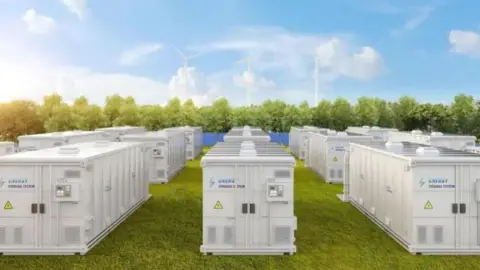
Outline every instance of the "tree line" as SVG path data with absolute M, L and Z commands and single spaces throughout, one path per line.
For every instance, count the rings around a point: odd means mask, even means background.
M 137 105 L 133 96 L 123 97 L 119 95 L 107 96 L 103 107 L 89 103 L 87 97 L 78 97 L 71 105 L 67 104 L 59 94 L 54 93 L 44 97 L 41 105 L 25 99 L 0 104 L 0 135 L 3 140 L 15 140 L 19 135 L 71 130 L 93 130 L 100 127 L 128 125 L 141 125 L 150 130 L 159 130 L 167 127 L 183 125 L 202 126 L 205 132 L 227 132 L 231 127 L 247 125 L 260 127 L 267 131 L 276 132 L 288 132 L 291 126 L 311 125 L 344 131 L 348 126 L 359 125 L 394 127 L 400 130 L 411 130 L 416 129 L 458 134 L 468 134 L 480 137 L 480 101 L 476 101 L 471 95 L 457 94 L 449 105 L 443 104 L 420 103 L 413 97 L 404 96 L 395 101 L 388 101 L 378 98 L 360 97 L 354 105 L 342 97 L 332 101 L 322 100 L 315 106 L 311 106 L 305 101 L 298 105 L 292 105 L 280 100 L 268 100 L 259 105 L 253 105 L 249 107 L 234 107 L 224 98 L 214 101 L 211 106 L 197 107 L 191 99 L 183 103 L 177 98 L 171 99 L 165 106 L 155 105 Z

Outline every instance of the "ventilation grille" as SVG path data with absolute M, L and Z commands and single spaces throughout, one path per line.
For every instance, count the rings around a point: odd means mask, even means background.
M 331 178 L 335 178 L 335 170 L 334 169 L 330 169 L 329 173 L 329 177 Z
M 0 226 L 0 244 L 4 245 L 5 243 L 6 245 L 6 230 L 5 226 Z
M 291 177 L 290 172 L 290 170 L 278 170 L 274 172 L 274 177 L 277 178 L 289 178 Z
M 64 144 L 61 142 L 54 142 L 53 145 L 56 146 L 60 146 Z
M 187 151 L 187 156 L 192 156 L 192 151 Z
M 442 244 L 443 242 L 443 227 L 441 226 L 435 226 L 434 229 L 434 240 L 435 244 Z
M 12 149 L 13 148 L 10 147 L 6 148 L 6 153 L 12 153 Z
M 286 245 L 290 243 L 290 239 L 291 237 L 290 232 L 291 234 L 291 228 L 288 226 L 276 226 L 274 230 L 274 243 L 278 245 Z
M 426 244 L 427 240 L 427 236 L 426 232 L 427 230 L 425 226 L 417 226 L 417 240 L 418 244 Z
M 215 244 L 216 242 L 216 227 L 208 227 L 207 234 L 207 243 L 210 244 Z
M 341 169 L 340 168 L 337 172 L 338 179 L 339 178 L 343 178 L 343 170 Z
M 165 146 L 165 142 L 160 142 L 155 145 L 159 146 Z
M 80 171 L 78 170 L 66 170 L 64 174 L 65 178 L 80 178 Z
M 234 228 L 231 226 L 225 226 L 224 229 L 224 244 L 233 245 L 235 244 L 235 237 Z
M 157 177 L 161 178 L 165 177 L 165 170 L 157 170 Z
M 14 244 L 22 244 L 23 242 L 23 228 L 21 227 L 15 227 L 14 230 Z
M 80 227 L 78 226 L 72 226 L 68 227 L 65 227 L 65 243 L 70 244 L 79 244 L 80 242 Z

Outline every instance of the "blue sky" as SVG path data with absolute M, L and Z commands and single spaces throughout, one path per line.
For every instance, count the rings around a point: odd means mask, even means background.
M 116 0 L 93 1 L 85 0 L 0 0 L 0 88 L 4 89 L 0 95 L 0 99 L 30 98 L 40 100 L 42 96 L 54 91 L 60 92 L 68 102 L 80 95 L 86 95 L 93 103 L 102 103 L 105 96 L 115 93 L 134 96 L 138 103 L 164 103 L 174 95 L 182 99 L 193 98 L 198 105 L 208 104 L 217 97 L 226 97 L 235 105 L 247 104 L 247 82 L 253 87 L 252 102 L 259 103 L 268 98 L 279 98 L 291 103 L 298 103 L 304 100 L 314 103 L 314 60 L 316 55 L 319 63 L 319 98 L 335 99 L 339 95 L 353 101 L 360 96 L 376 96 L 392 100 L 405 94 L 427 102 L 449 102 L 455 94 L 460 92 L 476 96 L 480 83 L 480 20 L 475 10 L 480 10 L 480 2 L 439 0 L 421 1 L 339 0 L 335 1 L 211 0 L 146 0 L 138 1 Z M 178 47 L 185 55 L 201 54 L 188 62 L 188 87 L 185 87 L 182 59 L 172 46 Z M 235 62 L 248 56 L 251 60 L 254 79 L 246 73 L 247 64 Z

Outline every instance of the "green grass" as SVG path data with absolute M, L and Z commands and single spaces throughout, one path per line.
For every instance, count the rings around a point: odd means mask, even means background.
M 480 269 L 480 257 L 470 256 L 413 256 L 408 253 L 360 213 L 351 205 L 340 202 L 335 195 L 342 191 L 341 186 L 330 185 L 326 184 L 312 172 L 300 163 L 295 172 L 295 213 L 298 219 L 297 244 L 297 254 L 290 256 L 206 256 L 200 253 L 202 216 L 201 193 L 201 170 L 198 159 L 190 163 L 170 184 L 151 186 L 151 193 L 155 196 L 85 256 L 0 256 L 0 269 L 184 269 L 410 269 Z

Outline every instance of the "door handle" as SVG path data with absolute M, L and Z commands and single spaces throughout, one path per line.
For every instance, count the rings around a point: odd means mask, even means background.
M 459 210 L 460 214 L 465 214 L 466 212 L 466 204 L 464 203 L 460 203 L 460 212 Z
M 38 204 L 34 203 L 32 204 L 31 205 L 31 213 L 33 214 L 37 214 L 38 212 Z
M 251 214 L 255 214 L 255 205 L 256 204 L 252 203 L 250 205 L 250 212 Z
M 247 214 L 248 212 L 248 204 L 247 203 L 243 203 L 242 206 L 242 212 L 243 214 Z
M 454 203 L 452 205 L 452 213 L 457 214 L 458 212 L 458 204 Z
M 40 205 L 39 203 L 39 210 L 40 214 L 44 214 L 45 212 L 45 204 L 41 203 Z

